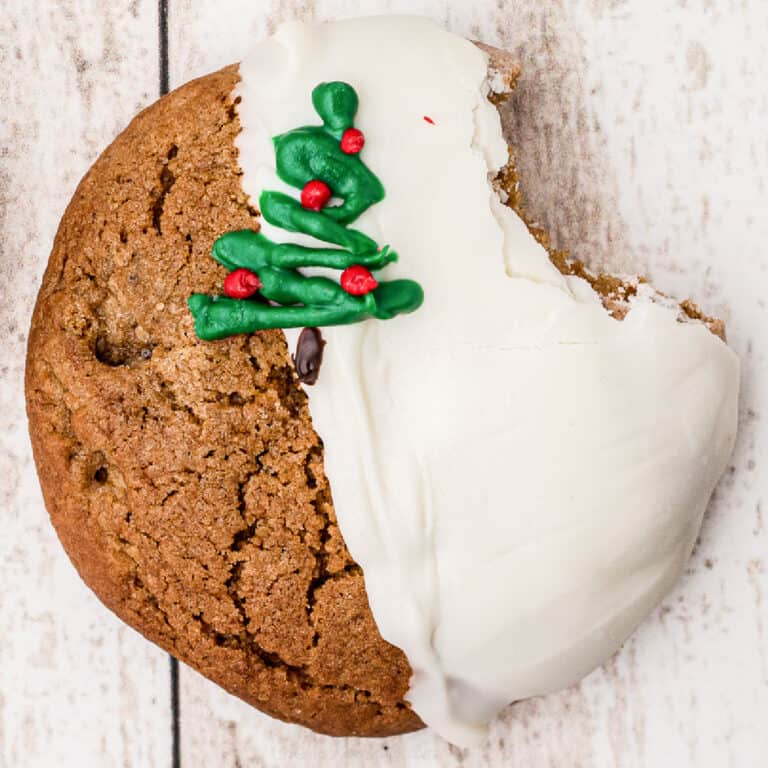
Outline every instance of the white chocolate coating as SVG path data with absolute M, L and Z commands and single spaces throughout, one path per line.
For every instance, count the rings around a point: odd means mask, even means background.
M 401 255 L 381 276 L 417 279 L 425 289 L 425 305 L 412 315 L 322 330 L 328 345 L 317 385 L 307 388 L 313 422 L 325 445 L 325 465 L 341 530 L 352 556 L 363 568 L 371 608 L 382 636 L 405 651 L 414 672 L 407 697 L 423 720 L 452 742 L 466 747 L 482 739 L 490 719 L 509 702 L 570 685 L 611 656 L 674 584 L 691 552 L 706 504 L 731 452 L 735 436 L 739 365 L 730 349 L 700 324 L 677 322 L 675 309 L 639 300 L 623 321 L 612 320 L 587 282 L 561 276 L 514 212 L 498 203 L 488 181 L 508 158 L 498 115 L 487 99 L 487 59 L 474 45 L 418 17 L 383 17 L 318 25 L 288 24 L 256 48 L 241 66 L 239 146 L 244 188 L 256 204 L 262 189 L 287 189 L 276 179 L 271 136 L 318 121 L 309 96 L 321 81 L 344 80 L 353 85 L 361 98 L 356 124 L 365 134 L 364 162 L 381 178 L 388 196 L 352 225 Z M 264 232 L 275 240 L 298 242 L 303 238 L 266 225 Z

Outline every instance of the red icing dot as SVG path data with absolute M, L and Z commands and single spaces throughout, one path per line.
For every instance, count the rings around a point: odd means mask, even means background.
M 432 125 L 434 125 L 436 124 L 434 120 L 430 117 L 425 115 L 423 118 L 426 122 Z
M 342 288 L 348 293 L 355 296 L 360 296 L 365 295 L 376 289 L 378 285 L 377 281 L 368 269 L 360 265 L 353 265 L 343 271 L 340 280 Z
M 318 179 L 308 181 L 301 193 L 301 204 L 306 209 L 314 211 L 320 211 L 328 202 L 332 195 L 330 187 L 324 182 Z
M 224 291 L 227 297 L 238 299 L 245 299 L 254 295 L 262 286 L 261 281 L 256 273 L 244 268 L 238 268 L 227 275 L 224 284 Z
M 356 154 L 361 151 L 365 143 L 365 139 L 364 135 L 360 130 L 353 128 L 349 128 L 343 134 L 340 145 L 343 152 L 347 154 Z

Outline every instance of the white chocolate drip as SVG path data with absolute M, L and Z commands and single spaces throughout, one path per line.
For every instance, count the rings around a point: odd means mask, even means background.
M 263 189 L 278 189 L 271 136 L 317 121 L 309 97 L 320 81 L 343 80 L 353 85 L 361 98 L 356 124 L 366 135 L 364 160 L 385 185 L 387 197 L 353 225 L 399 253 L 401 262 L 388 268 L 385 276 L 417 279 L 425 289 L 425 305 L 413 315 L 323 330 L 327 345 L 318 383 L 307 389 L 313 422 L 325 445 L 325 465 L 341 530 L 352 556 L 363 567 L 370 604 L 382 636 L 405 651 L 414 673 L 407 698 L 424 721 L 453 743 L 470 746 L 482 739 L 489 721 L 508 702 L 566 687 L 606 660 L 669 590 L 689 557 L 707 502 L 731 452 L 735 434 L 739 367 L 735 355 L 702 325 L 677 323 L 675 309 L 638 301 L 623 321 L 612 320 L 587 282 L 561 276 L 514 212 L 500 204 L 487 181 L 508 159 L 498 115 L 487 99 L 487 59 L 474 45 L 418 17 L 383 17 L 318 25 L 288 24 L 256 48 L 241 66 L 239 151 L 245 189 L 255 202 Z M 267 227 L 270 238 L 299 241 L 296 235 Z

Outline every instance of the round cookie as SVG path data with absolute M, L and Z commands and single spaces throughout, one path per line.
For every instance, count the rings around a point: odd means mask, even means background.
M 643 279 L 591 274 L 583 265 L 550 248 L 546 235 L 526 223 L 514 169 L 495 106 L 511 88 L 520 69 L 499 51 L 479 48 L 423 18 L 393 16 L 309 25 L 290 22 L 253 48 L 241 64 L 189 84 L 141 114 L 92 168 L 65 214 L 32 322 L 27 388 L 32 438 L 45 496 L 60 537 L 84 578 L 119 616 L 224 687 L 272 715 L 337 735 L 388 735 L 428 725 L 456 746 L 480 745 L 492 719 L 507 703 L 565 688 L 608 659 L 663 597 L 683 570 L 715 483 L 727 464 L 736 431 L 738 360 L 720 339 L 723 324 L 652 290 Z
M 27 394 L 31 436 L 45 499 L 59 537 L 84 580 L 112 611 L 153 641 L 239 697 L 270 714 L 329 734 L 379 736 L 413 731 L 423 725 L 404 700 L 411 671 L 403 652 L 381 639 L 369 609 L 360 568 L 352 561 L 336 524 L 330 490 L 323 471 L 323 453 L 281 331 L 263 331 L 208 344 L 197 340 L 185 302 L 193 291 L 216 292 L 227 272 L 209 257 L 213 243 L 222 232 L 259 226 L 242 188 L 234 143 L 240 124 L 230 94 L 239 77 L 236 65 L 181 87 L 140 114 L 97 161 L 79 187 L 62 220 L 34 314 L 28 349 Z

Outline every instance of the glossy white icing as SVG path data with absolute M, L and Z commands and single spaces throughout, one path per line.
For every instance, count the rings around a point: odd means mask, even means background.
M 382 636 L 405 651 L 414 671 L 408 698 L 424 721 L 457 745 L 470 745 L 482 739 L 488 721 L 509 702 L 569 685 L 607 659 L 672 586 L 691 552 L 706 504 L 731 452 L 735 435 L 739 369 L 735 355 L 702 325 L 677 323 L 675 309 L 639 300 L 622 322 L 611 319 L 587 282 L 561 276 L 515 214 L 496 200 L 488 181 L 508 158 L 497 113 L 487 100 L 487 57 L 470 43 L 416 17 L 384 17 L 318 25 L 288 24 L 255 48 L 241 66 L 239 147 L 244 187 L 256 203 L 262 189 L 286 189 L 276 177 L 271 136 L 318 121 L 309 100 L 313 87 L 323 80 L 346 80 L 361 96 L 356 125 L 366 134 L 365 161 L 384 183 L 388 197 L 357 220 L 355 227 L 397 250 L 401 261 L 387 269 L 387 276 L 415 278 L 425 287 L 425 305 L 413 315 L 324 330 L 327 346 L 318 384 L 307 389 L 313 421 L 325 444 L 325 464 L 342 533 L 353 557 L 363 568 L 371 607 Z M 300 242 L 300 236 L 265 226 L 271 239 Z

